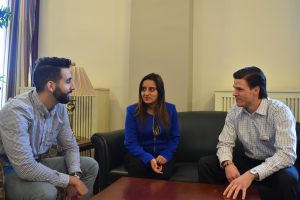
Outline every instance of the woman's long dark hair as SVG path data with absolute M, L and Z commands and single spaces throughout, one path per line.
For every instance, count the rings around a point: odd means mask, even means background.
M 166 105 L 165 98 L 165 93 L 164 84 L 162 79 L 160 75 L 153 73 L 151 73 L 147 75 L 141 80 L 139 87 L 139 101 L 137 105 L 135 113 L 137 117 L 143 126 L 145 126 L 147 118 L 147 105 L 143 100 L 141 94 L 144 80 L 151 80 L 155 82 L 157 88 L 158 94 L 158 96 L 156 104 L 154 108 L 154 114 L 155 116 L 163 126 L 164 128 L 168 129 L 169 127 L 169 116 Z

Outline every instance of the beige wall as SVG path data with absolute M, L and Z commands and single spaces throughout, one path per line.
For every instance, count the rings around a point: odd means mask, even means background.
M 299 54 L 300 50 L 300 26 L 298 22 L 300 1 L 290 0 L 254 0 L 250 1 L 232 0 L 223 1 L 215 0 L 93 0 L 87 1 L 77 0 L 41 0 L 39 51 L 39 56 L 63 56 L 71 58 L 80 66 L 84 67 L 95 88 L 110 88 L 111 119 L 111 130 L 122 128 L 124 124 L 126 105 L 137 101 L 138 84 L 142 77 L 148 73 L 155 72 L 161 74 L 165 82 L 167 100 L 176 104 L 179 111 L 194 110 L 214 110 L 214 90 L 232 89 L 232 73 L 242 67 L 252 65 L 260 66 L 268 77 L 268 90 L 300 90 L 300 85 L 298 79 L 300 69 L 297 65 L 300 60 Z
M 124 123 L 126 106 L 137 101 L 138 84 L 142 77 L 151 72 L 161 73 L 165 83 L 167 101 L 175 103 L 179 111 L 191 110 L 192 86 L 192 0 L 135 0 L 131 1 L 117 0 L 91 0 L 87 1 L 75 0 L 54 0 L 48 1 L 42 0 L 40 10 L 40 23 L 39 56 L 59 56 L 71 58 L 79 66 L 84 67 L 95 88 L 110 88 L 111 118 L 111 130 L 122 128 Z
M 147 74 L 153 72 L 160 74 L 164 80 L 166 93 L 166 100 L 176 104 L 178 111 L 191 110 L 192 88 L 192 11 L 192 0 L 132 0 L 130 44 L 129 96 L 129 103 L 135 103 L 138 99 L 138 88 L 140 80 Z
M 110 88 L 110 94 L 111 115 L 110 124 L 111 129 L 118 129 L 123 127 L 124 121 L 124 108 L 127 104 L 128 98 L 129 38 L 131 0 L 91 0 L 87 1 L 77 0 L 42 0 L 40 7 L 40 24 L 39 47 L 39 56 L 50 56 L 67 57 L 76 62 L 77 66 L 84 67 L 92 83 L 95 88 Z
M 213 110 L 214 90 L 232 89 L 232 73 L 242 67 L 252 65 L 260 66 L 267 76 L 267 88 L 270 90 L 285 90 L 290 89 L 299 91 L 300 87 L 299 77 L 300 71 L 299 62 L 300 64 L 300 23 L 299 25 L 300 14 L 299 9 L 300 5 L 300 1 L 290 0 L 254 0 L 250 1 L 232 0 L 221 1 L 217 0 L 194 0 L 194 23 L 193 42 L 194 46 L 193 59 L 193 110 Z

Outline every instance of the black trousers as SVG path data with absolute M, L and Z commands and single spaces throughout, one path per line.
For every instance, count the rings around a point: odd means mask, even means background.
M 174 160 L 168 161 L 166 164 L 162 165 L 163 170 L 163 174 L 158 174 L 153 171 L 150 165 L 150 164 L 145 165 L 142 160 L 141 160 L 135 156 L 128 152 L 125 157 L 125 166 L 128 171 L 129 176 L 133 177 L 144 178 L 164 179 L 166 180 L 169 179 L 174 172 L 175 168 L 175 164 Z
M 299 177 L 297 169 L 293 166 L 291 167 L 285 168 L 278 171 L 261 181 L 255 181 L 251 184 L 258 185 L 258 191 L 263 199 L 293 200 L 299 199 L 299 188 L 298 183 Z M 198 170 L 199 182 L 203 183 L 218 184 L 228 184 L 225 173 L 224 169 L 220 167 L 220 164 L 217 156 L 209 156 L 200 158 L 198 165 Z M 262 163 L 263 161 L 251 159 L 245 155 L 237 154 L 233 153 L 233 161 L 240 173 L 242 174 L 254 167 Z M 272 189 L 272 193 L 266 193 L 259 185 L 266 186 Z

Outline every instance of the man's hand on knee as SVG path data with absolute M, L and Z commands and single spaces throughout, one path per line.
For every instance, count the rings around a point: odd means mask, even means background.
M 69 185 L 67 191 L 68 192 L 70 192 L 69 194 L 72 195 L 73 195 L 74 191 L 71 191 L 75 189 L 77 198 L 81 199 L 83 197 L 88 193 L 88 189 L 85 185 L 81 180 L 74 176 L 70 176 Z M 67 194 L 68 197 L 68 193 Z

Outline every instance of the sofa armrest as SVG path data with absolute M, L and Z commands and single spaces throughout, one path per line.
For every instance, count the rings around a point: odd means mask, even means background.
M 108 177 L 110 170 L 123 163 L 124 161 L 125 152 L 126 152 L 124 144 L 124 130 L 117 130 L 119 131 L 115 131 L 103 133 L 96 133 L 91 137 L 91 141 L 95 148 L 95 160 L 98 162 L 99 166 L 99 172 L 96 181 L 94 190 L 97 191 L 100 187 L 100 190 L 104 189 L 107 186 L 108 182 Z

